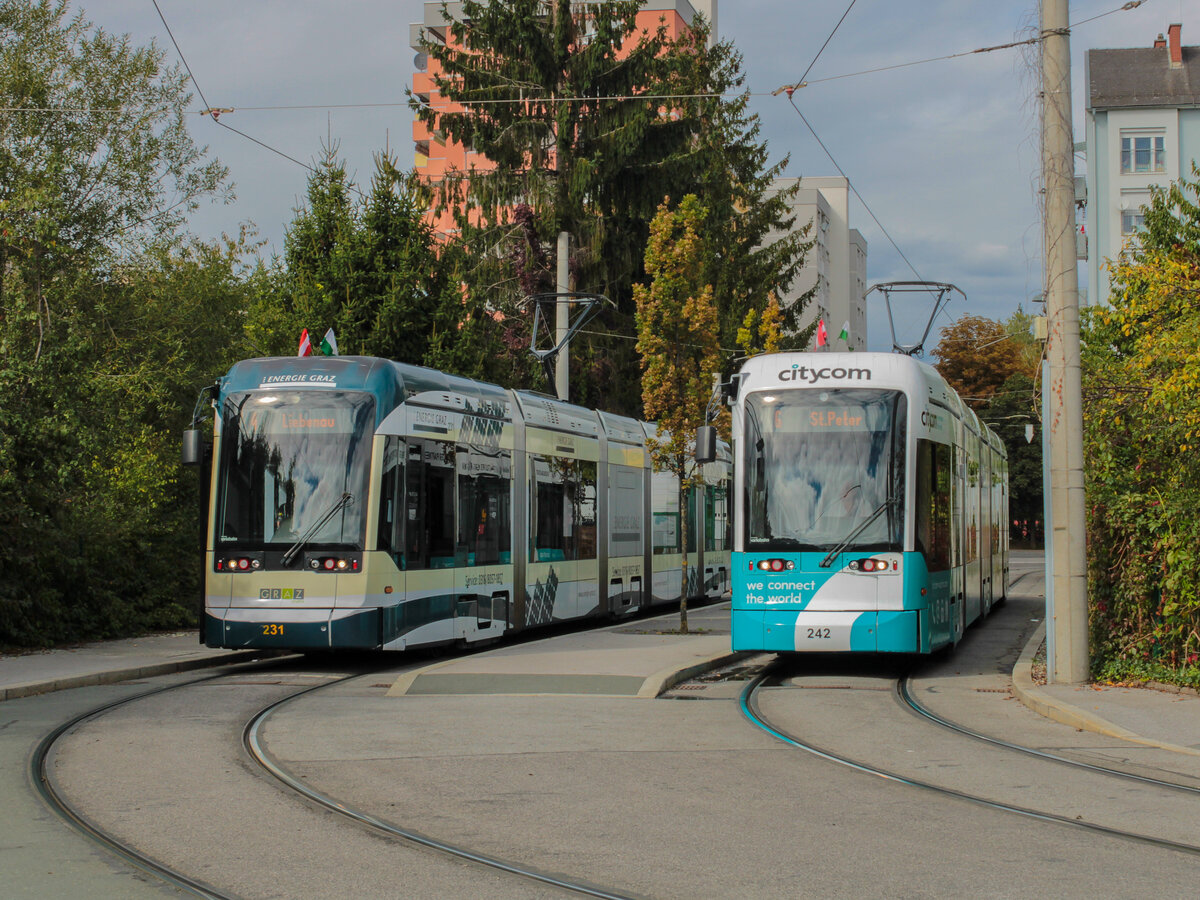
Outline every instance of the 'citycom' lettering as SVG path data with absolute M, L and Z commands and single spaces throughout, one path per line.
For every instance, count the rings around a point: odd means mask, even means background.
M 840 380 L 871 380 L 872 372 L 868 369 L 837 367 L 811 368 L 804 366 L 796 366 L 779 372 L 778 378 L 781 382 L 800 381 L 815 384 L 820 381 L 829 379 Z

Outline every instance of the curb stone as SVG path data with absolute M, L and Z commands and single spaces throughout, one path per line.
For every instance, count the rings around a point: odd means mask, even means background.
M 1113 723 L 1100 716 L 1053 697 L 1034 683 L 1032 675 L 1032 666 L 1034 657 L 1045 636 L 1045 621 L 1036 629 L 1025 646 L 1013 670 L 1012 677 L 1013 694 L 1028 708 L 1045 717 L 1077 729 L 1101 734 L 1134 743 L 1192 756 L 1200 756 L 1200 750 L 1145 737 Z

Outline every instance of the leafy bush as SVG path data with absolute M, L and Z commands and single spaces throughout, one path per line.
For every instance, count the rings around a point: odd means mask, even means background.
M 1090 617 L 1094 669 L 1110 676 L 1155 667 L 1155 671 L 1194 670 L 1200 655 L 1200 486 L 1200 313 L 1195 301 L 1200 294 L 1200 256 L 1184 244 L 1165 247 L 1146 246 L 1119 261 L 1113 270 L 1110 306 L 1092 308 L 1085 317 L 1084 341 Z

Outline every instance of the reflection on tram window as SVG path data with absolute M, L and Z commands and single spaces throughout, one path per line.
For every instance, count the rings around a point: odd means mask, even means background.
M 538 562 L 590 559 L 596 558 L 596 462 L 531 454 L 529 458 L 532 478 L 531 489 L 532 550 L 531 561 Z
M 374 420 L 374 401 L 368 394 L 333 392 L 251 392 L 229 396 L 223 409 L 221 479 L 218 489 L 217 545 L 235 545 L 243 549 L 285 549 L 303 537 L 312 545 L 364 546 L 367 484 Z
M 906 399 L 900 391 L 817 388 L 785 392 L 779 396 L 753 394 L 746 401 L 746 521 L 748 550 L 827 550 L 862 528 L 849 546 L 858 549 L 901 549 L 903 533 L 904 466 Z

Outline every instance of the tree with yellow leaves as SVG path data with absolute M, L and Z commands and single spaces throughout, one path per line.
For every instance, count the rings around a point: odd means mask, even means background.
M 673 211 L 667 198 L 660 206 L 651 224 L 644 264 L 651 283 L 634 285 L 638 337 L 637 350 L 641 357 L 644 416 L 659 422 L 658 437 L 649 442 L 655 469 L 672 473 L 679 482 L 678 508 L 683 554 L 680 605 L 680 631 L 687 633 L 688 557 L 688 493 L 701 483 L 700 472 L 691 457 L 691 442 L 697 428 L 703 424 L 714 376 L 720 369 L 719 335 L 712 287 L 705 279 L 707 252 L 701 234 L 707 211 L 695 195 L 688 194 Z

